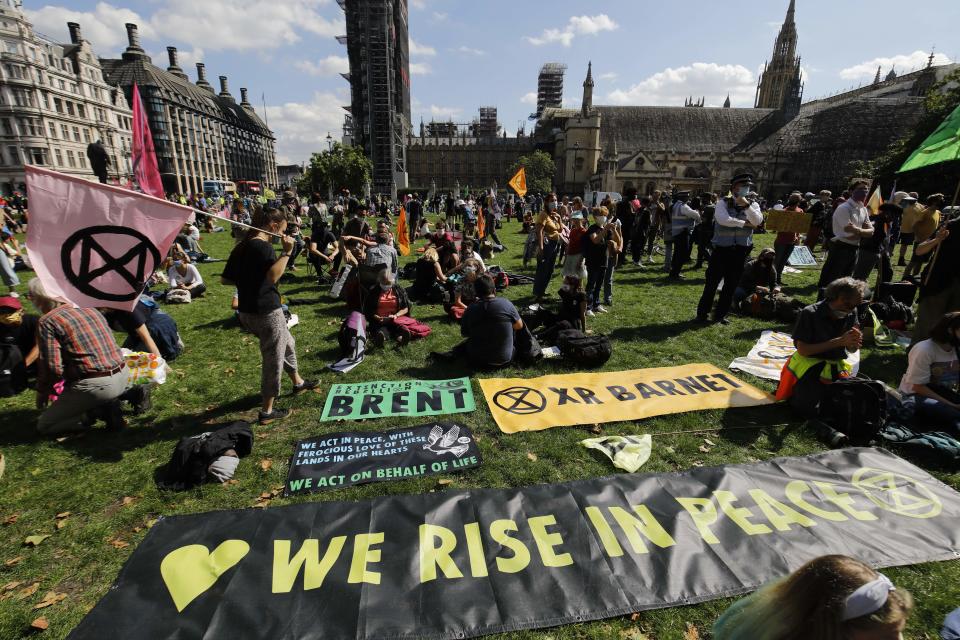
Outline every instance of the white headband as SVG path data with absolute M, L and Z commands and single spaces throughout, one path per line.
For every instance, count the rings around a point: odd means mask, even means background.
M 896 590 L 893 584 L 884 574 L 879 574 L 876 579 L 861 586 L 848 596 L 845 602 L 845 608 L 842 620 L 847 621 L 876 612 L 886 604 L 890 592 Z

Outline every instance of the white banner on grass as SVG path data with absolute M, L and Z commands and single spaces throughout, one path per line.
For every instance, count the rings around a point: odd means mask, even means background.
M 730 370 L 741 371 L 767 380 L 779 381 L 782 368 L 791 355 L 796 351 L 792 337 L 788 334 L 772 331 L 764 331 L 757 342 L 747 356 L 734 359 L 729 366 Z M 858 372 L 860 360 L 860 351 L 849 354 L 847 360 L 852 364 L 854 376 Z

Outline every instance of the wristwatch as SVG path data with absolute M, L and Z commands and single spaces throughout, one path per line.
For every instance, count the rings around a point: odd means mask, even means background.
M 280 257 L 291 257 L 292 254 L 290 253 L 284 253 L 280 254 Z

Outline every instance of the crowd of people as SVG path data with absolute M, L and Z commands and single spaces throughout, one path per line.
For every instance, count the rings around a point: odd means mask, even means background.
M 0 340 L 20 349 L 25 370 L 36 382 L 39 433 L 52 436 L 89 429 L 99 419 L 111 429 L 124 428 L 123 401 L 139 412 L 150 406 L 149 386 L 131 386 L 113 330 L 127 335 L 123 347 L 175 360 L 185 348 L 173 319 L 158 302 L 202 298 L 208 286 L 195 263 L 209 259 L 202 246 L 201 231 L 213 233 L 231 223 L 235 244 L 223 268 L 219 284 L 234 288 L 233 307 L 242 328 L 257 338 L 261 354 L 260 425 L 287 418 L 291 410 L 277 405 L 285 375 L 296 393 L 315 389 L 319 381 L 301 376 L 296 345 L 278 286 L 292 273 L 304 268 L 344 304 L 344 314 L 361 314 L 372 348 L 404 343 L 430 333 L 415 317 L 415 304 L 440 305 L 465 340 L 447 352 L 430 354 L 439 361 L 461 358 L 480 371 L 520 362 L 530 332 L 518 307 L 498 293 L 521 277 L 494 266 L 504 226 L 514 221 L 525 236 L 522 264 L 531 266 L 532 310 L 554 307 L 555 319 L 583 332 L 592 318 L 616 305 L 617 272 L 660 268 L 666 281 L 682 283 L 690 272 L 706 268 L 702 293 L 691 315 L 693 324 L 729 324 L 732 313 L 757 314 L 764 300 L 781 301 L 790 288 L 783 280 L 798 245 L 825 255 L 813 304 L 789 300 L 796 352 L 788 361 L 778 392 L 802 417 L 816 417 L 829 385 L 852 374 L 848 356 L 864 345 L 865 302 L 880 299 L 886 285 L 900 284 L 919 294 L 919 307 L 899 391 L 922 423 L 960 436 L 960 267 L 960 221 L 943 214 L 944 196 L 897 192 L 873 212 L 867 206 L 870 184 L 855 180 L 843 194 L 794 192 L 772 208 L 811 218 L 807 234 L 778 231 L 771 245 L 753 256 L 755 235 L 764 233 L 766 204 L 755 191 L 752 175 L 734 176 L 725 195 L 679 191 L 609 195 L 588 207 L 581 197 L 533 194 L 525 199 L 505 198 L 492 192 L 422 198 L 416 193 L 397 203 L 377 197 L 364 201 L 346 192 L 328 203 L 316 193 L 303 202 L 295 192 L 283 188 L 278 198 L 170 196 L 196 209 L 149 284 L 166 291 L 147 291 L 132 312 L 80 308 L 47 292 L 39 279 L 30 280 L 28 298 L 40 315 L 27 314 L 16 292 L 15 259 L 26 257 L 15 236 L 28 222 L 28 210 L 5 204 L 0 275 L 12 293 L 0 298 Z M 810 562 L 789 577 L 737 603 L 716 623 L 716 638 L 897 638 L 913 602 L 884 577 L 851 558 L 828 556 Z M 417 259 L 402 267 L 400 255 L 412 247 Z M 897 266 L 905 268 L 900 279 L 894 277 L 894 252 Z M 397 237 L 401 214 L 407 237 Z M 800 623 L 816 626 L 810 636 Z

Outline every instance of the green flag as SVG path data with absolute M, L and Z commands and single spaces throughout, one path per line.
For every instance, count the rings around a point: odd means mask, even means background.
M 897 173 L 904 172 L 943 162 L 960 159 L 960 106 L 958 106 L 933 134 L 928 137 L 918 149 L 914 151 Z

